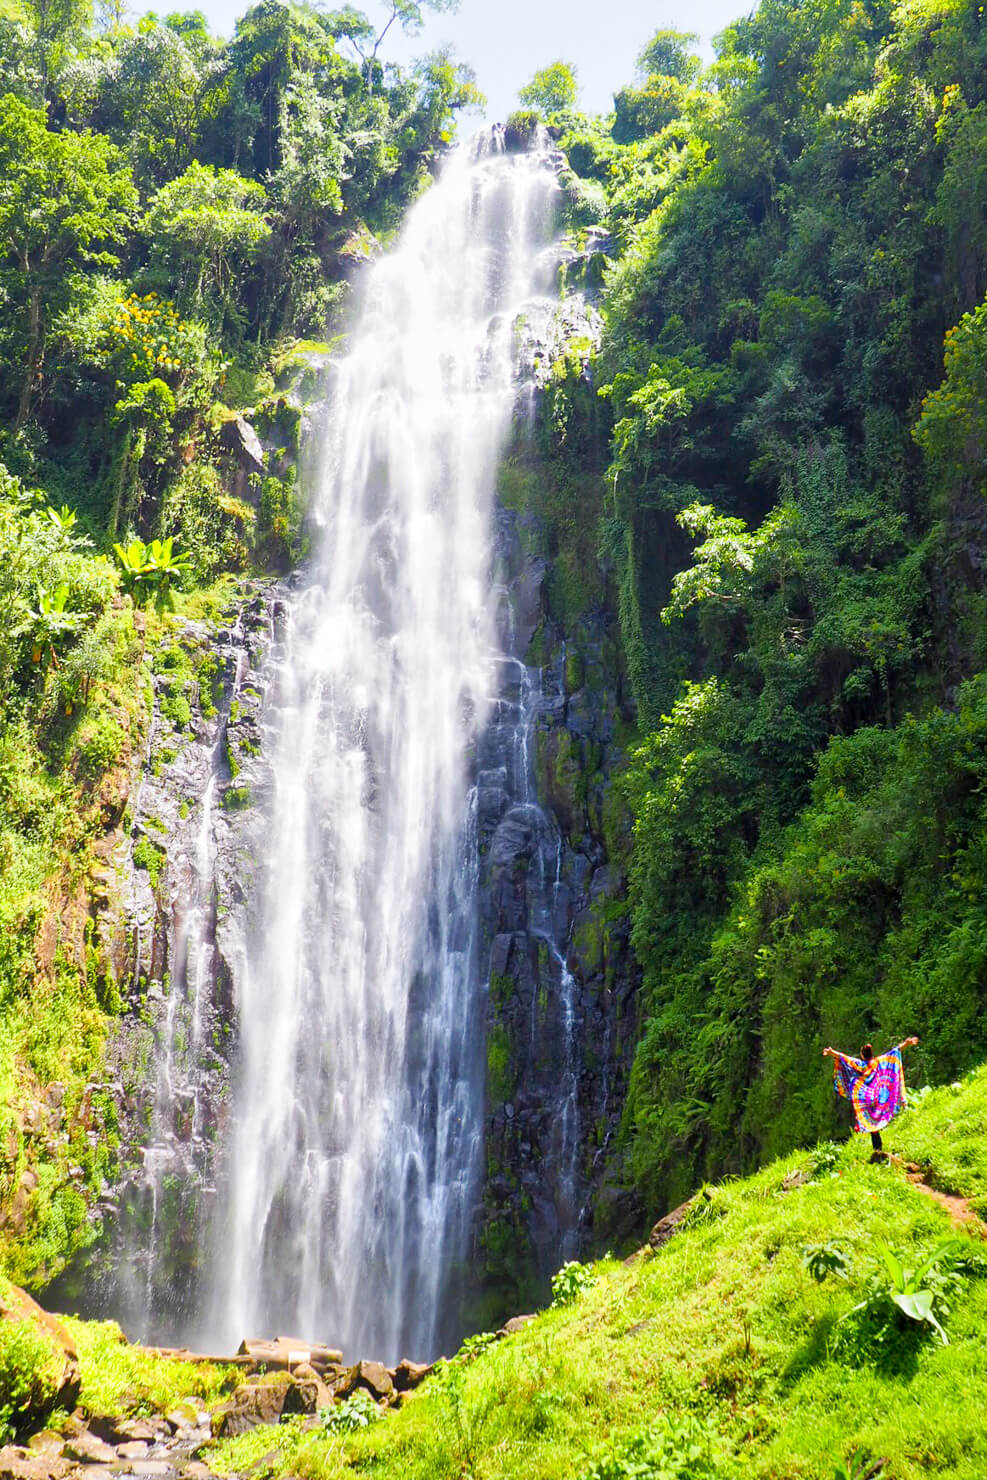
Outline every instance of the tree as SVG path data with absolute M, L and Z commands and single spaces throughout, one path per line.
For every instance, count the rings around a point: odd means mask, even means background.
M 0 99 L 0 250 L 13 261 L 16 290 L 23 319 L 24 367 L 15 425 L 20 428 L 30 415 L 45 348 L 47 303 L 64 285 L 67 274 L 86 265 L 108 265 L 116 262 L 106 248 L 123 240 L 138 200 L 130 172 L 120 161 L 118 152 L 108 140 L 96 134 L 54 133 L 47 128 L 45 114 L 9 94 Z
M 84 69 L 83 95 L 72 111 L 85 110 L 82 115 L 127 151 L 139 181 L 153 186 L 179 173 L 204 152 L 208 128 L 225 98 L 226 86 L 219 46 L 203 31 L 175 16 L 164 24 L 151 14 L 142 19 L 136 32 L 117 30 Z
M 978 491 L 987 489 L 987 305 L 987 299 L 946 334 L 944 361 L 945 374 L 942 386 L 925 397 L 914 435 L 941 477 L 948 492 L 957 493 L 966 485 Z
M 347 81 L 355 79 L 356 68 L 337 51 L 332 26 L 339 18 L 323 16 L 315 11 L 278 0 L 260 0 L 239 20 L 228 52 L 231 82 L 226 131 L 226 157 L 244 171 L 258 178 L 278 172 L 283 162 L 282 129 L 285 121 L 288 95 L 304 76 L 313 79 L 320 92 L 331 95 Z M 356 25 L 356 16 L 348 18 Z
M 73 47 L 85 35 L 92 18 L 92 0 L 27 0 L 26 8 L 34 26 L 38 62 L 43 81 L 44 98 L 49 104 L 53 100 L 54 82 L 63 62 Z
M 637 64 L 639 75 L 644 79 L 657 75 L 672 77 L 690 86 L 697 80 L 702 70 L 702 59 L 688 49 L 700 41 L 697 33 L 683 33 L 673 29 L 661 29 L 656 32 L 639 54 Z
M 268 200 L 262 186 L 231 171 L 193 162 L 183 174 L 163 186 L 150 201 L 142 227 L 152 245 L 152 258 L 165 265 L 176 287 L 176 298 L 183 308 L 194 310 L 212 295 L 223 313 L 228 307 L 233 284 L 233 266 L 250 261 L 271 233 L 263 212 Z
M 546 114 L 567 110 L 574 106 L 578 91 L 576 71 L 572 66 L 559 59 L 547 67 L 535 72 L 529 83 L 520 89 L 518 96 L 520 103 L 525 107 L 537 108 Z
M 422 28 L 425 8 L 439 13 L 458 10 L 459 0 L 390 0 L 390 12 L 384 25 L 375 36 L 372 26 L 359 27 L 350 25 L 346 35 L 362 60 L 365 80 L 369 89 L 373 87 L 379 49 L 395 24 L 407 34 L 416 35 Z
M 44 101 L 44 83 L 34 30 L 22 21 L 0 14 L 0 94 L 13 93 L 36 106 Z

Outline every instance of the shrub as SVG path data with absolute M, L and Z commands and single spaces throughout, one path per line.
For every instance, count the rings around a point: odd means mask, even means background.
M 663 1416 L 650 1427 L 622 1443 L 609 1454 L 599 1459 L 581 1476 L 579 1480 L 715 1480 L 722 1473 L 714 1455 L 714 1435 L 712 1430 L 691 1414 L 685 1413 L 675 1418 Z
M 474 1334 L 466 1337 L 458 1350 L 454 1359 L 468 1363 L 473 1361 L 498 1340 L 497 1333 L 487 1331 Z
M 166 853 L 155 844 L 145 835 L 139 839 L 133 850 L 133 862 L 136 867 L 146 870 L 149 876 L 152 889 L 156 889 L 166 860 Z
M 847 1279 L 849 1271 L 849 1260 L 838 1240 L 829 1240 L 824 1244 L 807 1246 L 803 1252 L 803 1265 L 817 1283 L 821 1283 L 831 1274 L 842 1279 Z
M 942 1324 L 950 1312 L 949 1300 L 963 1288 L 964 1280 L 958 1257 L 961 1246 L 955 1238 L 942 1243 L 914 1268 L 906 1266 L 904 1259 L 888 1247 L 881 1249 L 883 1267 L 871 1274 L 865 1299 L 847 1313 L 838 1324 L 833 1342 L 834 1354 L 855 1357 L 867 1354 L 874 1358 L 894 1358 L 924 1332 L 934 1331 L 941 1344 L 948 1345 L 948 1338 Z
M 22 1428 L 43 1416 L 55 1404 L 62 1365 L 61 1357 L 51 1340 L 30 1320 L 0 1321 L 0 1442 L 6 1442 Z
M 362 1389 L 357 1389 L 344 1401 L 322 1410 L 320 1415 L 323 1428 L 327 1434 L 351 1433 L 368 1427 L 382 1416 L 381 1411 L 370 1394 Z
M 552 1278 L 552 1308 L 558 1308 L 571 1304 L 583 1293 L 597 1282 L 590 1266 L 574 1261 L 567 1261 Z
M 80 761 L 89 776 L 94 777 L 105 771 L 119 759 L 125 746 L 126 736 L 118 721 L 111 714 L 101 713 L 85 723 L 78 736 L 77 751 Z

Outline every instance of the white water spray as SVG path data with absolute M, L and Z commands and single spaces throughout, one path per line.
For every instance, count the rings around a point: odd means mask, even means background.
M 216 1250 L 209 1337 L 223 1343 L 261 1332 L 305 1335 L 383 1359 L 434 1354 L 449 1301 L 448 1276 L 464 1258 L 482 1151 L 482 1072 L 475 915 L 476 855 L 469 750 L 485 719 L 495 644 L 489 585 L 489 527 L 497 459 L 507 434 L 515 389 L 514 321 L 533 296 L 550 288 L 555 179 L 545 155 L 506 155 L 496 135 L 457 153 L 411 213 L 397 246 L 369 272 L 362 315 L 338 376 L 330 409 L 331 445 L 315 512 L 323 531 L 312 577 L 289 612 L 285 657 L 265 719 L 276 784 L 266 893 L 239 995 L 240 1071 L 227 1168 L 230 1207 Z

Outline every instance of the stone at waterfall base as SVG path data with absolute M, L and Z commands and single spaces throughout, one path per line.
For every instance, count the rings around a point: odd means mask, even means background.
M 10 1445 L 0 1448 L 0 1480 L 63 1480 L 70 1468 L 69 1462 L 57 1454 L 40 1454 L 27 1448 Z
M 325 1368 L 341 1366 L 343 1358 L 342 1351 L 319 1344 L 314 1344 L 299 1338 L 278 1337 L 273 1340 L 250 1338 L 242 1340 L 237 1355 L 249 1357 L 253 1365 L 271 1372 L 278 1371 L 291 1371 L 303 1364 L 311 1366 L 321 1373 Z
M 332 1384 L 333 1395 L 337 1398 L 346 1398 L 359 1388 L 368 1391 L 375 1400 L 379 1401 L 390 1398 L 394 1391 L 394 1384 L 390 1372 L 381 1363 L 372 1361 L 359 1361 Z
M 404 1357 L 394 1369 L 388 1369 L 395 1390 L 400 1393 L 410 1391 L 419 1385 L 433 1370 L 433 1364 L 416 1363 Z
M 87 1430 L 84 1429 L 67 1440 L 63 1451 L 65 1458 L 88 1464 L 114 1464 L 117 1459 L 117 1450 Z
M 117 1446 L 116 1453 L 119 1458 L 130 1461 L 144 1459 L 148 1454 L 150 1445 L 144 1440 L 131 1440 Z
M 210 1429 L 214 1438 L 235 1437 L 263 1424 L 277 1424 L 283 1415 L 315 1413 L 320 1405 L 320 1397 L 330 1400 L 331 1394 L 318 1379 L 297 1381 L 288 1372 L 274 1372 L 249 1380 L 235 1390 L 229 1403 L 213 1412 Z

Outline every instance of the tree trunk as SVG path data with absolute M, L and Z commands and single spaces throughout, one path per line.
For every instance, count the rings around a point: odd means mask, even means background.
M 30 288 L 29 301 L 27 365 L 15 422 L 15 431 L 21 430 L 31 412 L 33 403 L 35 383 L 39 370 L 42 356 L 42 348 L 40 286 Z

